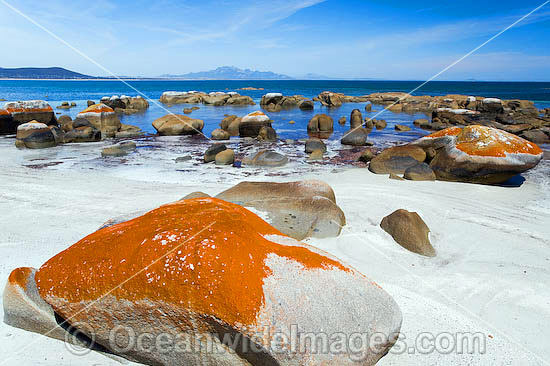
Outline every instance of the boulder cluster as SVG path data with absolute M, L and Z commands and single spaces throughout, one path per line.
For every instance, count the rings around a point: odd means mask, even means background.
M 348 96 L 342 93 L 336 93 L 328 91 L 321 92 L 317 97 L 313 98 L 314 101 L 319 101 L 323 106 L 328 107 L 338 107 L 345 103 L 357 103 L 366 102 L 368 99 L 364 97 L 352 96 Z
M 122 124 L 113 109 L 103 104 L 94 104 L 78 114 L 74 121 L 70 116 L 64 115 L 57 119 L 50 105 L 43 101 L 27 101 L 25 102 L 14 102 L 6 103 L 5 108 L 0 110 L 0 128 L 3 134 L 16 134 L 16 147 L 34 149 L 53 147 L 65 143 L 94 142 L 110 137 L 124 138 L 140 136 L 144 134 L 138 127 Z
M 244 138 L 248 137 L 266 141 L 273 141 L 277 139 L 276 131 L 272 127 L 272 120 L 264 113 L 260 111 L 255 111 L 241 117 L 234 115 L 228 115 L 220 122 L 220 128 L 212 131 L 212 140 L 227 140 L 232 136 L 239 136 Z
M 538 143 L 550 143 L 550 116 L 547 110 L 539 111 L 532 101 L 522 100 L 503 100 L 496 98 L 489 98 L 461 95 L 431 96 L 412 96 L 405 93 L 376 93 L 365 96 L 372 104 L 387 105 L 389 110 L 395 112 L 418 112 L 431 113 L 431 120 L 421 119 L 415 121 L 415 125 L 422 128 L 438 131 L 453 126 L 482 125 L 497 128 L 522 137 L 530 141 Z
M 277 112 L 286 109 L 299 108 L 302 110 L 310 110 L 314 109 L 314 105 L 313 101 L 309 99 L 299 95 L 289 96 L 285 96 L 280 93 L 268 93 L 263 96 L 261 100 L 260 104 L 262 108 L 269 112 Z
M 110 97 L 106 96 L 101 98 L 100 102 L 114 110 L 116 114 L 124 114 L 128 115 L 137 113 L 142 112 L 149 108 L 149 102 L 141 96 L 133 97 L 128 96 L 124 95 L 120 96 L 115 95 Z
M 463 127 L 452 127 L 432 134 L 406 145 L 398 146 L 386 149 L 376 156 L 370 159 L 369 170 L 378 174 L 387 174 L 404 175 L 404 179 L 415 180 L 440 180 L 489 184 L 501 184 L 516 175 L 535 167 L 543 157 L 543 152 L 537 145 L 513 134 L 494 128 L 477 125 Z
M 160 102 L 170 105 L 179 104 L 202 104 L 215 106 L 234 105 L 255 105 L 255 103 L 250 96 L 243 96 L 235 92 L 215 92 L 207 93 L 195 91 L 165 91 L 160 98 Z

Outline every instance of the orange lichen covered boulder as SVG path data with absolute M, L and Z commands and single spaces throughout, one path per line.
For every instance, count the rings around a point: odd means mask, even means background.
M 125 358 L 150 365 L 251 365 L 374 365 L 391 347 L 400 328 L 402 316 L 399 309 L 391 297 L 375 283 L 329 255 L 286 236 L 243 207 L 214 198 L 197 198 L 166 205 L 135 219 L 102 229 L 88 236 L 51 259 L 40 268 L 35 277 L 38 293 L 58 314 L 104 347 Z M 379 343 L 366 345 L 351 357 L 348 350 L 339 353 L 317 352 L 301 338 L 305 333 L 350 335 L 357 332 L 370 335 L 375 332 L 386 335 Z M 159 335 L 178 338 L 178 347 L 157 349 L 154 340 Z M 136 336 L 147 333 L 154 338 L 145 350 L 137 343 L 129 343 L 132 332 Z
M 438 150 L 430 165 L 438 179 L 445 180 L 492 184 L 504 182 L 512 177 L 536 166 L 543 157 L 543 152 L 537 145 L 522 138 L 499 129 L 477 125 L 463 127 L 452 127 L 427 136 L 413 143 L 426 148 L 430 146 Z
M 121 127 L 121 123 L 114 110 L 103 103 L 99 103 L 90 106 L 78 114 L 77 117 L 83 118 L 90 122 L 95 129 L 101 131 L 102 137 L 113 137 L 115 133 L 119 131 Z
M 57 120 L 54 112 L 51 106 L 47 102 L 40 100 L 33 100 L 29 101 L 7 102 L 1 110 L 0 108 L 0 134 L 16 134 L 17 126 L 34 120 L 35 121 L 50 125 L 57 126 Z

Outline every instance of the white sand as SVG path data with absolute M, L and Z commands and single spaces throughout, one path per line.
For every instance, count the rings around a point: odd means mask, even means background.
M 279 181 L 312 178 L 324 180 L 334 188 L 339 205 L 346 214 L 347 225 L 340 238 L 311 239 L 307 242 L 334 254 L 376 281 L 393 296 L 404 314 L 403 333 L 412 347 L 419 333 L 483 332 L 486 336 L 486 354 L 407 354 L 389 354 L 380 361 L 380 365 L 541 365 L 550 362 L 550 269 L 550 201 L 548 187 L 540 177 L 549 174 L 539 168 L 519 189 L 439 182 L 403 182 L 372 174 L 365 169 L 345 169 L 292 164 L 280 170 L 264 171 L 196 165 L 198 156 L 192 162 L 175 165 L 173 158 L 186 154 L 183 148 L 177 153 L 161 150 L 142 150 L 128 158 L 127 165 L 106 163 L 98 157 L 103 143 L 67 146 L 39 151 L 18 151 L 13 146 L 13 139 L 0 138 L 0 207 L 2 227 L 0 231 L 0 281 L 3 285 L 12 269 L 21 266 L 39 267 L 43 262 L 99 227 L 103 222 L 114 216 L 157 207 L 197 190 L 215 194 L 243 179 Z M 63 343 L 7 326 L 0 322 L 0 365 L 116 365 L 120 363 L 95 353 L 79 356 L 72 354 Z M 431 228 L 431 240 L 437 252 L 437 258 L 424 258 L 402 249 L 379 226 L 380 219 L 399 208 L 417 211 Z M 22 165 L 47 163 L 54 161 L 64 161 L 60 165 L 33 170 Z M 282 177 L 268 175 L 275 172 L 288 174 L 293 170 L 298 172 Z

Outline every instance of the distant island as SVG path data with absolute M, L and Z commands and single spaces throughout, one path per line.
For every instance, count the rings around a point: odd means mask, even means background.
M 181 79 L 190 80 L 292 80 L 293 78 L 289 76 L 281 74 L 277 74 L 269 71 L 259 71 L 248 69 L 242 69 L 231 66 L 222 66 L 213 70 L 188 73 L 179 75 L 167 74 L 160 76 L 163 78 Z
M 82 74 L 59 67 L 39 68 L 35 67 L 15 68 L 0 68 L 0 78 L 19 79 L 96 79 L 97 77 Z

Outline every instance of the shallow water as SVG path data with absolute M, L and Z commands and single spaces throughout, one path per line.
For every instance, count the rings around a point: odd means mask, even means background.
M 422 82 L 380 81 L 293 81 L 128 81 L 129 84 L 150 99 L 150 108 L 144 113 L 121 117 L 122 123 L 135 125 L 147 132 L 155 133 L 151 123 L 156 119 L 168 113 L 182 113 L 184 107 L 193 106 L 181 104 L 169 107 L 157 102 L 163 92 L 171 90 L 180 91 L 196 90 L 208 92 L 215 91 L 237 91 L 241 94 L 251 96 L 258 104 L 262 95 L 271 92 L 280 92 L 286 95 L 301 95 L 311 98 L 326 90 L 358 96 L 375 92 L 396 91 L 408 92 L 418 86 Z M 413 140 L 427 133 L 411 124 L 416 118 L 427 118 L 423 113 L 410 114 L 385 111 L 376 116 L 383 106 L 374 106 L 374 112 L 367 113 L 363 110 L 365 103 L 348 103 L 339 108 L 328 109 L 315 102 L 315 109 L 311 111 L 302 111 L 298 109 L 287 110 L 276 113 L 267 113 L 274 121 L 273 125 L 281 139 L 295 139 L 307 137 L 306 127 L 310 118 L 317 113 L 328 113 L 335 121 L 335 131 L 330 140 L 338 140 L 349 128 L 349 115 L 354 108 L 360 109 L 365 117 L 384 119 L 388 122 L 388 127 L 382 131 L 373 131 L 368 138 L 374 142 L 389 142 Z M 8 100 L 19 100 L 42 99 L 47 100 L 54 108 L 64 101 L 77 102 L 77 107 L 67 110 L 55 110 L 72 117 L 85 108 L 87 99 L 97 101 L 104 96 L 119 95 L 123 94 L 134 96 L 139 93 L 120 81 L 56 81 L 0 80 L 0 98 Z M 527 99 L 536 101 L 539 108 L 550 107 L 550 83 L 493 83 L 471 82 L 431 82 L 415 93 L 432 95 L 459 94 L 477 95 L 510 99 Z M 220 107 L 197 105 L 201 108 L 189 116 L 205 120 L 204 132 L 207 137 L 218 127 L 225 114 L 233 114 L 241 116 L 259 109 L 259 105 L 253 106 L 228 106 Z M 405 124 L 413 129 L 408 132 L 396 132 L 394 128 L 395 124 Z M 265 88 L 265 90 L 239 91 L 238 89 L 249 86 Z M 342 115 L 348 119 L 348 124 L 342 127 L 336 122 Z M 288 124 L 293 119 L 296 124 Z

